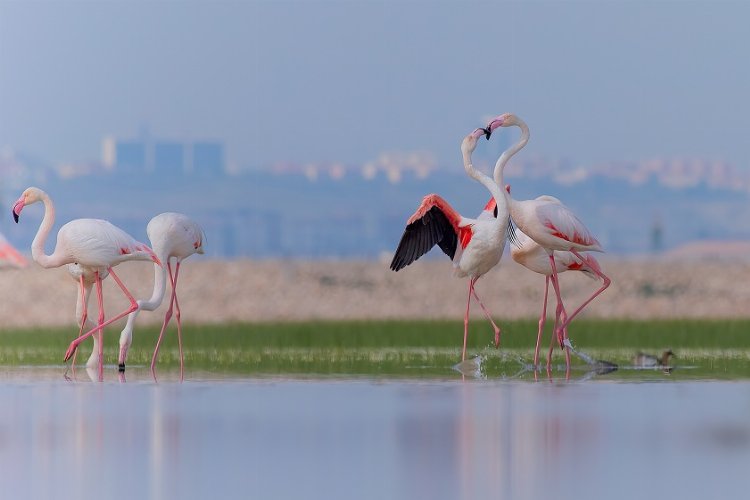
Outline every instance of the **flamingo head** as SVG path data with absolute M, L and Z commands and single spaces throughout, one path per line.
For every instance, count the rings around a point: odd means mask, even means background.
M 518 118 L 514 114 L 510 113 L 505 113 L 491 120 L 486 129 L 488 130 L 490 134 L 498 127 L 507 127 L 519 124 Z
M 473 132 L 466 136 L 462 142 L 461 148 L 462 152 L 466 154 L 471 155 L 475 149 L 479 138 L 484 134 L 488 140 L 491 133 L 488 129 L 480 128 L 476 128 Z
M 18 223 L 20 213 L 25 206 L 41 200 L 45 194 L 41 189 L 34 187 L 29 187 L 23 192 L 21 196 L 14 205 L 12 210 L 14 221 Z

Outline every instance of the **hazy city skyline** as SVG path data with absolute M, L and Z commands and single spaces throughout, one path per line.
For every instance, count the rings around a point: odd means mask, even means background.
M 744 145 L 750 68 L 741 62 L 750 37 L 744 25 L 750 5 L 736 2 L 341 2 L 4 2 L 0 2 L 0 145 L 31 153 L 53 163 L 99 160 L 103 136 L 136 137 L 145 124 L 155 136 L 185 140 L 200 138 L 224 143 L 228 162 L 254 167 L 282 162 L 366 162 L 386 151 L 429 151 L 440 165 L 457 160 L 460 138 L 489 114 L 513 110 L 527 120 L 533 133 L 526 153 L 587 163 L 685 157 L 729 162 L 742 169 L 750 165 L 750 154 Z

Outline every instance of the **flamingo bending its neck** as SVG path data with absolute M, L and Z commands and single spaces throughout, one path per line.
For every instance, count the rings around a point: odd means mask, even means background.
M 62 226 L 58 232 L 55 248 L 52 254 L 45 254 L 44 247 L 55 220 L 55 208 L 48 194 L 36 187 L 30 187 L 25 190 L 14 205 L 12 212 L 16 223 L 25 206 L 41 201 L 45 207 L 44 216 L 31 247 L 33 260 L 45 268 L 53 268 L 68 264 L 78 264 L 88 271 L 94 273 L 99 309 L 99 316 L 97 326 L 73 340 L 65 354 L 64 361 L 69 359 L 83 340 L 100 331 L 106 326 L 132 312 L 137 306 L 135 300 L 112 268 L 122 262 L 134 260 L 154 261 L 160 265 L 159 259 L 149 247 L 137 241 L 121 229 L 104 220 L 94 219 L 75 219 Z M 130 308 L 105 322 L 101 279 L 105 272 L 111 275 L 130 302 Z M 99 340 L 99 379 L 103 380 L 103 343 Z M 79 278 L 81 288 L 85 286 L 83 272 Z
M 505 246 L 509 216 L 505 198 L 493 180 L 472 166 L 471 157 L 479 138 L 484 134 L 488 139 L 490 134 L 487 129 L 476 129 L 463 140 L 461 147 L 465 169 L 468 175 L 482 184 L 490 191 L 492 198 L 483 211 L 476 219 L 467 218 L 460 215 L 440 196 L 433 194 L 426 196 L 417 210 L 409 219 L 390 266 L 393 271 L 397 271 L 413 263 L 437 244 L 452 260 L 456 277 L 469 277 L 467 305 L 464 320 L 464 336 L 462 354 L 462 362 L 466 356 L 470 301 L 473 296 L 492 325 L 495 333 L 495 345 L 499 346 L 501 330 L 494 322 L 489 312 L 477 294 L 475 288 L 476 281 L 500 262 Z
M 180 362 L 180 375 L 182 380 L 184 373 L 184 363 L 181 334 L 181 314 L 176 292 L 177 281 L 182 260 L 194 254 L 203 254 L 204 233 L 202 228 L 186 215 L 170 212 L 160 214 L 151 219 L 147 226 L 147 233 L 153 250 L 162 263 L 166 263 L 167 268 L 154 264 L 154 288 L 150 299 L 137 301 L 137 309 L 128 316 L 127 324 L 121 333 L 120 342 L 119 369 L 124 372 L 128 349 L 131 344 L 134 324 L 140 310 L 152 311 L 158 308 L 162 302 L 165 294 L 167 269 L 172 289 L 170 301 L 152 358 L 151 369 L 153 373 L 165 330 L 172 316 L 174 307 L 176 316 Z M 170 261 L 173 257 L 176 261 L 174 272 Z
M 552 271 L 552 283 L 557 297 L 557 309 L 556 316 L 561 320 L 555 331 L 562 348 L 567 340 L 567 326 L 591 301 L 608 287 L 611 281 L 599 268 L 592 268 L 595 274 L 603 281 L 603 285 L 571 315 L 567 316 L 560 293 L 557 267 L 554 258 L 554 251 L 570 251 L 583 265 L 587 263 L 586 258 L 579 252 L 588 251 L 604 252 L 598 241 L 572 211 L 555 198 L 550 196 L 541 196 L 533 200 L 515 201 L 507 190 L 503 190 L 512 220 L 526 234 L 546 251 Z M 487 128 L 491 132 L 500 127 L 518 126 L 521 130 L 521 136 L 518 142 L 503 152 L 497 161 L 494 170 L 494 178 L 498 186 L 503 186 L 504 169 L 511 157 L 523 148 L 529 140 L 529 129 L 525 122 L 514 114 L 507 113 L 492 119 Z M 569 365 L 569 349 L 566 349 L 566 365 Z

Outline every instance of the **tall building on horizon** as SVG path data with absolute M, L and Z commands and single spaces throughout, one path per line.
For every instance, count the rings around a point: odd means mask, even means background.
M 120 139 L 113 136 L 107 136 L 102 141 L 102 162 L 106 170 L 113 172 L 168 174 L 175 174 L 207 176 L 224 174 L 226 165 L 225 149 L 222 142 L 206 140 L 184 141 L 153 139 L 147 136 L 140 139 Z

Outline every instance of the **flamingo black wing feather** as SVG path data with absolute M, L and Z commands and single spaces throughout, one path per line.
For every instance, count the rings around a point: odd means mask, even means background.
M 453 227 L 444 213 L 438 207 L 433 206 L 420 218 L 407 225 L 402 236 L 390 266 L 393 271 L 397 271 L 411 264 L 425 254 L 437 244 L 446 255 L 453 259 L 457 246 L 457 236 Z

